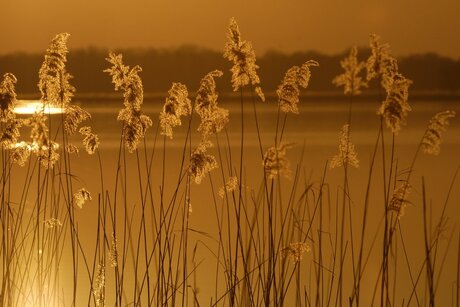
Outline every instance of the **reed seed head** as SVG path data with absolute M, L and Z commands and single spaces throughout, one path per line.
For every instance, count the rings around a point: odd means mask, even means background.
M 136 110 L 140 109 L 143 102 L 143 86 L 142 81 L 138 73 L 142 71 L 142 69 L 139 65 L 134 66 L 131 70 L 129 66 L 124 65 L 123 61 L 122 54 L 117 55 L 113 53 L 109 53 L 109 57 L 105 59 L 111 64 L 111 67 L 105 70 L 112 78 L 112 82 L 114 85 L 116 91 L 122 90 L 124 98 L 124 105 L 128 108 L 132 108 Z
M 190 98 L 189 100 L 188 96 L 188 92 L 186 86 L 180 83 L 173 83 L 172 87 L 168 92 L 168 96 L 159 117 L 161 130 L 161 134 L 170 137 L 172 140 L 173 136 L 173 128 L 182 124 L 180 117 L 183 116 L 190 115 L 192 110 Z
M 22 121 L 17 119 L 14 118 L 16 117 L 11 117 L 4 125 L 3 130 L 1 134 L 0 140 L 0 144 L 1 144 L 5 147 L 10 147 L 14 146 L 17 142 L 20 135 L 19 129 L 22 125 Z
M 49 169 L 53 168 L 55 164 L 59 159 L 60 156 L 57 150 L 59 148 L 59 144 L 53 141 L 49 140 L 48 144 L 46 145 L 42 145 L 38 151 L 38 157 L 40 161 L 40 162 L 45 169 Z
M 379 78 L 381 84 L 384 88 L 388 87 L 394 74 L 398 73 L 398 67 L 396 59 L 391 55 L 390 46 L 386 43 L 382 43 L 380 36 L 371 33 L 369 43 L 370 41 L 371 54 L 367 61 L 366 65 L 367 73 L 367 82 L 375 78 Z
M 227 181 L 224 186 L 219 189 L 218 195 L 222 198 L 224 198 L 226 193 L 229 193 L 234 191 L 237 189 L 238 189 L 239 182 L 237 177 L 236 176 L 232 176 L 228 178 Z
M 15 86 L 17 82 L 17 78 L 12 73 L 7 73 L 3 75 L 3 79 L 0 83 L 0 122 L 7 122 L 10 120 L 15 118 L 14 109 L 17 101 L 16 97 L 17 97 Z
M 291 243 L 287 246 L 282 249 L 281 251 L 283 258 L 289 258 L 291 261 L 296 262 L 300 262 L 303 258 L 303 254 L 310 251 L 311 250 L 310 246 L 306 243 L 300 242 L 296 242 L 298 243 Z
M 218 70 L 214 70 L 205 75 L 201 80 L 199 88 L 196 94 L 195 103 L 195 111 L 199 114 L 204 110 L 212 108 L 217 105 L 218 94 L 216 89 L 216 85 L 215 78 L 219 78 L 223 75 L 222 71 Z
M 77 154 L 77 155 L 79 154 L 79 150 L 78 147 L 73 144 L 70 144 L 66 145 L 66 151 L 70 154 Z
M 340 64 L 344 71 L 344 72 L 333 79 L 333 84 L 337 86 L 337 87 L 342 86 L 344 87 L 344 94 L 353 96 L 361 94 L 361 87 L 367 87 L 367 84 L 360 75 L 361 71 L 366 66 L 365 62 L 359 62 L 357 57 L 358 51 L 356 46 L 353 46 L 349 54 L 345 59 L 341 60 Z
M 33 149 L 33 147 L 25 142 L 19 142 L 11 146 L 10 155 L 11 162 L 17 164 L 20 166 L 24 166 L 30 156 L 31 153 Z
M 242 40 L 238 25 L 235 19 L 231 17 L 227 37 L 227 41 L 224 48 L 224 57 L 234 64 L 231 69 L 232 75 L 232 82 L 233 90 L 236 91 L 247 85 L 254 85 L 256 93 L 264 102 L 265 98 L 259 85 L 260 81 L 257 71 L 259 67 L 256 63 L 256 57 L 251 42 Z
M 129 152 L 134 152 L 137 148 L 139 142 L 144 136 L 148 128 L 153 124 L 151 119 L 141 111 L 141 106 L 143 102 L 143 86 L 141 78 L 138 74 L 142 69 L 138 66 L 131 68 L 123 64 L 122 58 L 122 54 L 116 55 L 111 52 L 106 60 L 113 66 L 103 71 L 109 73 L 112 77 L 112 82 L 114 85 L 116 91 L 121 90 L 124 92 L 124 107 L 119 113 L 117 119 L 123 122 L 123 133 L 122 133 L 125 144 Z
M 265 172 L 270 179 L 272 179 L 279 175 L 289 179 L 291 176 L 290 162 L 286 156 L 286 150 L 292 147 L 293 144 L 288 143 L 286 144 L 281 144 L 277 147 L 271 147 L 266 151 L 264 155 L 263 164 Z
M 71 85 L 69 81 L 72 77 L 66 70 L 67 55 L 68 51 L 67 45 L 67 41 L 70 35 L 67 33 L 60 33 L 53 38 L 46 51 L 45 57 L 39 72 L 39 81 L 38 86 L 41 93 L 41 99 L 45 104 L 50 103 L 56 104 L 65 108 L 70 102 L 76 89 Z
M 114 232 L 113 234 L 112 232 L 112 239 L 111 246 L 109 254 L 109 259 L 110 265 L 113 269 L 114 268 L 118 266 L 118 242 Z
M 84 137 L 83 142 L 83 146 L 84 144 L 87 153 L 91 155 L 94 154 L 99 146 L 99 140 L 98 136 L 91 131 L 91 127 L 85 126 L 86 127 L 81 127 L 79 131 Z
M 397 72 L 389 80 L 386 88 L 387 94 L 386 98 L 383 102 L 377 113 L 383 117 L 387 126 L 394 134 L 398 134 L 401 129 L 401 126 L 406 124 L 408 113 L 412 110 L 408 102 L 409 93 L 408 89 L 412 82 Z
M 105 268 L 104 263 L 100 262 L 98 265 L 97 270 L 97 274 L 95 279 L 95 283 L 93 287 L 93 293 L 95 297 L 96 305 L 97 306 L 105 306 Z
M 403 216 L 405 212 L 405 208 L 408 202 L 407 197 L 411 189 L 411 188 L 410 184 L 406 181 L 402 181 L 398 183 L 398 185 L 394 190 L 393 195 L 391 199 L 388 207 L 388 211 L 392 211 L 396 213 L 398 217 L 399 218 Z
M 89 200 L 90 202 L 92 199 L 90 192 L 88 191 L 84 188 L 83 188 L 79 190 L 73 195 L 74 204 L 80 208 L 83 208 L 84 203 Z
M 195 181 L 195 183 L 200 184 L 203 179 L 207 173 L 214 169 L 218 167 L 216 160 L 214 156 L 207 153 L 208 148 L 212 147 L 212 143 L 208 140 L 203 140 L 192 153 L 190 160 L 190 164 L 189 171 L 192 177 Z
M 203 139 L 207 139 L 210 134 L 220 132 L 229 121 L 229 111 L 226 109 L 218 107 L 217 99 L 218 95 L 216 89 L 215 79 L 214 78 L 222 76 L 222 72 L 218 70 L 214 70 L 207 74 L 200 82 L 200 86 L 197 92 L 195 103 L 195 110 L 200 117 L 201 121 L 198 130 L 202 135 Z
M 434 155 L 438 155 L 440 152 L 440 145 L 442 141 L 442 134 L 446 131 L 449 124 L 449 119 L 455 117 L 456 113 L 455 111 L 444 111 L 438 113 L 434 116 L 431 119 L 423 137 L 421 145 L 424 153 Z
M 135 151 L 140 141 L 145 135 L 147 129 L 153 125 L 153 123 L 149 116 L 145 115 L 141 110 L 137 111 L 132 108 L 125 108 L 120 111 L 119 115 L 118 120 L 123 120 L 123 138 L 126 146 L 129 152 L 131 153 Z
M 211 134 L 220 132 L 225 126 L 229 121 L 229 110 L 222 108 L 216 106 L 215 108 L 203 110 L 201 113 L 201 121 L 198 130 L 202 135 L 203 138 L 207 138 Z
M 286 113 L 290 112 L 295 114 L 299 114 L 298 103 L 299 105 L 300 88 L 307 88 L 311 77 L 311 72 L 310 67 L 315 67 L 319 66 L 318 62 L 311 60 L 309 60 L 301 66 L 294 66 L 289 69 L 286 73 L 281 84 L 278 88 L 276 92 L 278 96 L 280 109 Z
M 24 125 L 31 127 L 31 136 L 33 152 L 36 154 L 39 159 L 42 166 L 48 169 L 52 168 L 59 159 L 60 155 L 57 151 L 59 147 L 59 144 L 49 138 L 49 131 L 48 127 L 46 123 L 47 118 L 43 112 L 34 113 L 31 117 L 23 121 Z
M 64 128 L 67 134 L 70 135 L 74 134 L 77 130 L 78 127 L 80 123 L 90 118 L 91 117 L 90 113 L 86 111 L 80 107 L 76 105 L 68 105 L 65 109 Z
M 339 135 L 339 147 L 338 145 L 339 152 L 331 159 L 330 168 L 340 167 L 344 165 L 348 165 L 357 168 L 359 167 L 359 160 L 353 144 L 350 142 L 350 138 L 349 125 L 345 124 L 342 128 Z
M 18 139 L 20 135 L 19 129 L 22 125 L 22 121 L 16 118 L 16 114 L 14 113 L 14 109 L 17 102 L 16 96 L 15 85 L 17 81 L 16 77 L 10 73 L 5 73 L 0 83 L 0 123 L 2 123 L 2 130 L 0 133 L 0 144 L 7 148 L 8 148 L 16 144 Z

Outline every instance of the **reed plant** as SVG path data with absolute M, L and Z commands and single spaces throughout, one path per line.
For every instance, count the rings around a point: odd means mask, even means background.
M 439 289 L 445 267 L 457 266 L 451 299 L 441 301 L 459 305 L 459 249 L 455 263 L 451 264 L 448 255 L 453 239 L 460 238 L 458 230 L 448 219 L 450 199 L 456 188 L 457 167 L 449 174 L 452 178 L 440 206 L 430 202 L 426 176 L 416 172 L 416 162 L 422 153 L 438 156 L 443 134 L 455 116 L 455 111 L 440 111 L 430 120 L 425 131 L 418 131 L 420 138 L 411 161 L 400 161 L 398 155 L 398 136 L 409 115 L 409 80 L 402 75 L 388 45 L 376 35 L 370 35 L 371 56 L 366 60 L 359 59 L 356 46 L 340 64 L 345 71 L 332 81 L 343 88 L 348 100 L 346 122 L 341 124 L 337 154 L 325 157 L 316 178 L 307 173 L 313 167 L 304 161 L 309 145 L 288 138 L 291 121 L 300 115 L 303 95 L 320 64 L 311 58 L 288 69 L 275 93 L 265 95 L 257 71 L 256 54 L 250 42 L 243 39 L 236 20 L 231 18 L 223 55 L 229 60 L 232 86 L 239 101 L 238 115 L 220 105 L 218 87 L 224 68 L 219 68 L 204 75 L 199 84 L 172 83 L 159 114 L 149 114 L 145 109 L 141 67 L 126 65 L 122 54 L 108 53 L 106 70 L 123 107 L 111 124 L 120 130 L 117 150 L 106 150 L 88 111 L 72 101 L 75 91 L 66 64 L 68 33 L 61 33 L 52 39 L 39 72 L 40 107 L 28 117 L 16 114 L 16 76 L 6 73 L 0 83 L 1 175 L 1 281 L 0 306 L 364 306 L 439 306 Z M 355 137 L 355 99 L 366 87 L 379 93 L 374 115 L 377 126 L 374 145 L 367 154 L 351 142 Z M 418 252 L 423 255 L 421 262 L 407 246 L 406 220 L 416 217 L 413 210 L 420 210 L 422 228 L 416 232 L 423 244 Z M 277 120 L 267 126 L 260 108 L 272 108 Z M 85 178 L 85 163 L 90 163 L 96 178 Z M 196 209 L 207 212 L 205 218 L 195 216 Z M 408 197 L 411 190 L 418 191 L 421 197 Z M 61 109 L 60 115 L 52 115 L 52 106 Z M 409 203 L 412 209 L 404 216 L 404 209 Z M 255 145 L 255 155 L 246 150 Z M 232 143 L 237 134 L 238 146 Z

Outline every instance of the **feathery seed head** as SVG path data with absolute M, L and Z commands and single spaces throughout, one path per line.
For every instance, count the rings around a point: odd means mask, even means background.
M 260 80 L 256 70 L 260 67 L 256 65 L 256 58 L 255 53 L 250 42 L 242 40 L 238 26 L 235 19 L 231 18 L 228 30 L 227 41 L 224 48 L 224 57 L 234 64 L 231 69 L 232 75 L 232 82 L 233 90 L 236 91 L 245 86 L 250 84 L 256 86 L 260 84 Z M 265 97 L 260 95 L 262 92 L 260 87 L 255 87 L 258 88 L 256 92 L 263 101 Z
M 83 205 L 87 200 L 91 201 L 92 199 L 92 198 L 89 192 L 84 188 L 82 188 L 76 192 L 73 196 L 74 204 L 78 206 L 79 208 L 83 208 Z
M 66 56 L 68 52 L 67 43 L 68 39 L 71 35 L 68 33 L 59 33 L 52 39 L 46 51 L 45 59 L 48 69 L 56 71 L 61 70 L 65 67 L 66 60 L 67 62 Z
M 206 75 L 200 82 L 200 86 L 197 92 L 195 103 L 195 110 L 201 118 L 201 121 L 198 129 L 204 139 L 208 137 L 210 134 L 220 132 L 229 121 L 229 110 L 218 107 L 217 101 L 218 95 L 216 90 L 216 86 L 214 78 L 222 76 L 222 72 L 218 70 L 214 70 Z
M 76 105 L 68 105 L 65 109 L 64 128 L 67 134 L 70 135 L 74 134 L 77 130 L 79 124 L 85 120 L 89 119 L 91 117 L 90 113 L 84 110 L 80 107 Z
M 98 136 L 91 131 L 91 127 L 87 126 L 80 128 L 79 132 L 84 136 L 83 143 L 87 152 L 87 153 L 91 155 L 95 153 L 96 150 L 99 146 L 99 140 Z
M 358 51 L 355 45 L 350 51 L 349 55 L 344 59 L 340 62 L 341 66 L 344 70 L 344 73 L 339 75 L 333 79 L 332 83 L 338 86 L 344 86 L 344 95 L 357 95 L 361 94 L 361 87 L 367 87 L 367 83 L 364 81 L 360 75 L 361 70 L 365 67 L 366 63 L 358 61 L 357 56 Z
M 67 33 L 60 33 L 54 37 L 46 51 L 45 57 L 39 72 L 39 81 L 38 86 L 42 96 L 41 98 L 44 103 L 51 103 L 66 107 L 74 95 L 75 89 L 69 82 L 71 75 L 66 70 L 67 52 L 68 54 L 67 43 L 68 37 L 71 36 Z
M 302 65 L 299 70 L 297 77 L 296 75 L 298 85 L 303 88 L 307 88 L 308 87 L 311 76 L 311 71 L 310 67 L 319 67 L 319 63 L 313 60 L 309 60 L 303 64 Z
M 159 117 L 160 120 L 161 134 L 168 136 L 172 139 L 173 137 L 173 127 L 180 126 L 182 123 L 180 117 L 183 116 L 190 115 L 192 107 L 191 106 L 191 102 L 188 96 L 188 92 L 186 86 L 180 83 L 173 83 L 172 87 L 168 92 L 169 96 L 167 98 Z
M 2 133 L 1 131 L 0 144 L 6 147 L 10 147 L 17 143 L 17 141 L 20 135 L 19 129 L 22 125 L 22 121 L 17 119 L 16 120 L 14 115 L 4 125 Z
M 78 155 L 79 153 L 79 151 L 78 147 L 72 144 L 68 144 L 65 149 L 66 149 L 66 151 L 70 154 L 76 154 Z
M 48 135 L 48 128 L 46 124 L 46 118 L 43 112 L 38 112 L 33 114 L 30 118 L 27 118 L 24 122 L 25 125 L 31 127 L 31 136 L 32 142 L 37 144 L 40 146 L 41 144 L 45 144 L 47 143 Z
M 291 243 L 287 246 L 282 249 L 281 251 L 283 258 L 289 258 L 294 262 L 299 262 L 303 259 L 303 255 L 305 252 L 309 252 L 311 250 L 310 246 L 306 243 L 300 242 L 296 242 L 298 243 Z
M 112 232 L 112 242 L 109 254 L 109 259 L 110 265 L 113 269 L 114 268 L 118 266 L 118 250 L 117 246 L 118 244 L 117 239 L 114 232 L 113 234 Z
M 387 89 L 388 83 L 398 71 L 398 67 L 396 59 L 391 55 L 390 46 L 386 43 L 382 43 L 380 36 L 371 33 L 370 38 L 371 55 L 368 59 L 366 64 L 367 74 L 367 82 L 377 77 L 379 78 L 383 87 Z
M 96 305 L 97 306 L 105 306 L 105 266 L 103 262 L 98 263 L 96 278 L 95 279 L 95 283 L 93 287 L 93 293 L 95 297 Z
M 207 109 L 211 108 L 217 104 L 217 100 L 218 96 L 216 89 L 215 77 L 216 78 L 220 77 L 224 74 L 219 70 L 215 70 L 210 72 L 203 77 L 200 82 L 200 86 L 196 94 L 195 103 L 195 110 L 199 115 L 202 109 Z
M 236 176 L 232 176 L 228 178 L 227 181 L 224 186 L 219 189 L 218 195 L 222 198 L 224 198 L 225 194 L 236 190 L 238 187 L 239 181 L 238 183 L 238 179 Z
M 396 134 L 401 130 L 401 125 L 405 125 L 407 120 L 408 112 L 412 110 L 408 102 L 409 91 L 408 90 L 412 82 L 397 72 L 388 80 L 387 89 L 386 87 L 387 94 L 386 98 L 377 112 L 385 119 L 386 126 L 391 129 L 392 132 Z
M 42 145 L 39 149 L 37 154 L 40 161 L 42 165 L 45 169 L 50 169 L 54 167 L 54 164 L 58 161 L 60 156 L 57 150 L 59 148 L 59 144 L 53 141 L 49 140 L 47 145 Z
M 124 120 L 123 129 L 123 136 L 125 144 L 129 152 L 131 153 L 135 151 L 140 141 L 144 136 L 147 129 L 153 125 L 153 123 L 151 119 L 141 111 L 137 111 L 131 108 L 124 108 L 119 112 L 118 120 Z
M 438 113 L 432 117 L 426 130 L 421 143 L 423 152 L 428 154 L 437 155 L 440 153 L 440 146 L 442 139 L 442 133 L 446 131 L 449 124 L 449 119 L 455 117 L 456 113 L 455 111 L 444 111 Z
M 6 122 L 11 119 L 15 118 L 14 109 L 17 101 L 16 99 L 17 95 L 15 89 L 15 85 L 17 81 L 16 77 L 11 73 L 7 73 L 3 75 L 3 79 L 0 83 L 0 122 Z
M 195 181 L 195 183 L 200 184 L 205 175 L 212 170 L 218 167 L 215 157 L 207 153 L 208 148 L 212 147 L 212 143 L 208 140 L 202 140 L 198 146 L 192 153 L 190 160 L 190 164 L 189 171 L 192 177 Z
M 279 99 L 279 104 L 282 111 L 287 113 L 290 112 L 295 114 L 299 113 L 298 105 L 299 103 L 300 87 L 305 88 L 308 86 L 311 76 L 311 72 L 310 67 L 315 67 L 319 66 L 318 62 L 311 60 L 309 60 L 301 66 L 294 66 L 289 69 L 286 73 L 281 84 L 276 91 Z
M 31 128 L 31 138 L 33 146 L 33 150 L 37 155 L 42 165 L 47 169 L 52 168 L 59 158 L 59 154 L 57 152 L 58 147 L 59 149 L 59 144 L 53 141 L 49 137 L 49 130 L 46 124 L 46 115 L 42 112 L 37 112 L 39 113 L 34 113 L 31 117 L 23 121 L 23 123 Z
M 339 137 L 339 153 L 333 157 L 330 164 L 330 168 L 340 167 L 347 164 L 358 169 L 359 165 L 359 160 L 353 144 L 350 141 L 349 136 L 350 134 L 349 129 L 349 125 L 345 124 L 342 128 Z
M 116 55 L 111 52 L 106 60 L 113 65 L 104 71 L 109 73 L 112 77 L 112 83 L 114 83 L 116 91 L 123 90 L 124 94 L 124 107 L 119 113 L 117 119 L 123 122 L 123 136 L 125 144 L 129 152 L 132 152 L 136 150 L 139 142 L 144 136 L 148 128 L 153 124 L 151 119 L 141 111 L 141 106 L 143 102 L 143 88 L 142 81 L 138 73 L 143 70 L 138 66 L 136 66 L 131 69 L 123 64 L 122 55 Z
M 143 102 L 143 86 L 142 81 L 138 73 L 142 71 L 141 67 L 137 65 L 130 70 L 130 67 L 123 64 L 122 54 L 116 55 L 114 53 L 110 53 L 108 58 L 105 59 L 113 66 L 103 71 L 110 74 L 116 91 L 122 90 L 124 94 L 124 104 L 126 108 L 132 108 L 136 110 L 136 111 L 140 110 L 141 106 Z
M 261 87 L 260 86 L 256 86 L 254 90 L 258 97 L 264 102 L 265 102 L 265 94 L 263 92 Z
M 126 81 L 128 78 L 129 70 L 130 72 L 129 66 L 124 65 L 123 62 L 122 54 L 117 55 L 111 52 L 106 60 L 113 66 L 103 71 L 109 73 L 112 78 L 112 82 L 114 85 L 116 91 L 125 87 Z
M 17 101 L 16 98 L 17 97 L 15 89 L 15 85 L 17 81 L 16 77 L 10 73 L 5 73 L 0 84 L 0 123 L 4 123 L 2 128 L 0 140 L 0 144 L 6 147 L 10 147 L 14 144 L 16 144 L 18 139 L 20 135 L 19 128 L 22 124 L 22 120 L 16 119 L 16 114 L 14 113 L 14 109 Z
M 16 143 L 12 146 L 10 154 L 10 156 L 12 163 L 18 164 L 20 166 L 24 166 L 28 159 L 32 150 L 33 150 L 33 147 L 25 142 L 19 142 L 21 143 Z
M 294 145 L 289 143 L 287 144 L 280 144 L 277 148 L 271 147 L 265 152 L 263 162 L 264 169 L 268 177 L 272 179 L 276 177 L 278 174 L 283 176 L 289 179 L 291 175 L 290 163 L 286 156 L 286 150 L 292 147 Z
M 390 201 L 388 208 L 389 211 L 393 211 L 397 213 L 398 218 L 402 217 L 404 215 L 406 204 L 408 203 L 407 198 L 408 195 L 411 189 L 411 188 L 410 184 L 406 181 L 401 181 L 395 189 L 393 193 L 392 199 Z
M 229 121 L 229 110 L 225 109 L 216 106 L 210 109 L 205 109 L 200 113 L 201 121 L 198 130 L 202 135 L 203 138 L 207 138 L 211 134 L 220 132 L 225 126 Z

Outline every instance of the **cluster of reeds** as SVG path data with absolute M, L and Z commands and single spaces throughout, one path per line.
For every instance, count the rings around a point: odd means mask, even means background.
M 313 180 L 307 176 L 303 148 L 299 159 L 290 163 L 289 150 L 298 145 L 284 136 L 290 117 L 298 116 L 301 90 L 306 88 L 320 63 L 310 59 L 287 70 L 276 92 L 274 109 L 277 115 L 268 140 L 262 136 L 259 105 L 272 103 L 262 90 L 254 51 L 250 42 L 243 40 L 236 21 L 231 19 L 223 56 L 231 62 L 232 85 L 240 100 L 239 146 L 230 144 L 230 111 L 220 106 L 216 80 L 224 74 L 216 69 L 203 76 L 193 98 L 184 84 L 173 82 L 157 120 L 143 111 L 144 94 L 140 66 L 126 66 L 121 54 L 109 53 L 107 70 L 116 90 L 122 93 L 123 107 L 118 114 L 120 137 L 115 165 L 104 165 L 103 143 L 90 125 L 82 126 L 92 115 L 71 101 L 75 92 L 66 64 L 68 33 L 59 34 L 51 42 L 39 72 L 42 107 L 29 117 L 18 116 L 14 111 L 17 100 L 15 75 L 5 74 L 0 84 L 1 161 L 1 277 L 0 306 L 142 306 L 357 306 L 434 305 L 444 261 L 439 260 L 449 250 L 440 241 L 447 234 L 449 244 L 458 231 L 447 232 L 446 210 L 457 170 L 438 221 L 431 221 L 424 180 L 421 185 L 423 221 L 423 263 L 412 263 L 404 242 L 403 215 L 413 183 L 416 160 L 420 152 L 439 155 L 442 136 L 455 112 L 443 111 L 433 117 L 421 138 L 410 165 L 401 167 L 396 160 L 397 137 L 411 109 L 408 100 L 410 81 L 401 74 L 388 46 L 375 35 L 370 36 L 371 55 L 365 62 L 358 59 L 358 50 L 355 46 L 341 63 L 344 72 L 332 81 L 349 97 L 348 119 L 340 131 L 337 155 L 325 159 L 321 177 Z M 366 87 L 379 88 L 381 105 L 376 111 L 380 123 L 369 165 L 360 164 L 357 148 L 351 142 L 353 131 L 353 100 Z M 84 186 L 85 179 L 78 176 L 80 154 L 78 148 L 83 147 L 99 169 L 99 185 Z M 249 128 L 256 132 L 258 172 L 248 173 L 247 135 Z M 194 221 L 194 205 L 207 205 L 209 224 L 216 229 L 213 233 L 203 232 Z M 365 195 L 354 195 L 351 189 L 353 168 L 366 169 Z M 327 177 L 343 169 L 343 178 L 334 198 Z M 410 284 L 397 291 L 402 258 L 410 278 Z M 377 273 L 369 273 L 369 260 L 379 253 Z M 369 229 L 370 213 L 381 216 L 381 225 Z M 52 104 L 63 110 L 59 117 L 46 112 Z M 178 144 L 174 139 L 177 128 L 186 133 L 182 143 Z M 209 293 L 200 293 L 201 283 L 212 283 Z M 452 302 L 459 304 L 458 276 Z M 207 193 L 211 203 L 202 204 L 198 193 Z M 30 139 L 26 141 L 21 131 L 30 132 Z M 382 185 L 374 187 L 377 174 Z M 81 213 L 91 208 L 94 215 Z M 174 155 L 168 145 L 174 142 Z

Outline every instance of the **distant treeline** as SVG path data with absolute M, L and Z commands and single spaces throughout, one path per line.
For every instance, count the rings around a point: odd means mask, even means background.
M 192 93 L 198 88 L 200 79 L 211 70 L 218 69 L 223 71 L 224 75 L 218 82 L 218 91 L 223 92 L 231 91 L 230 80 L 231 75 L 229 71 L 230 63 L 225 60 L 219 52 L 191 46 L 185 46 L 175 49 L 148 49 L 142 50 L 128 49 L 115 51 L 123 53 L 125 65 L 140 65 L 143 70 L 141 74 L 145 92 L 166 92 L 170 87 L 172 82 L 183 82 Z M 260 67 L 259 73 L 264 91 L 269 92 L 275 91 L 283 77 L 286 70 L 293 65 L 300 65 L 304 62 L 311 59 L 320 62 L 320 68 L 313 68 L 313 76 L 310 83 L 309 90 L 314 91 L 337 91 L 330 81 L 341 72 L 340 61 L 346 54 L 328 55 L 311 51 L 287 54 L 271 51 L 257 58 L 257 63 Z M 403 57 L 398 59 L 399 71 L 414 82 L 410 90 L 429 92 L 460 92 L 460 59 L 456 60 L 430 53 Z M 105 60 L 108 50 L 92 48 L 87 49 L 71 50 L 68 56 L 68 70 L 74 77 L 71 82 L 77 89 L 77 93 L 90 93 L 113 92 L 110 76 L 102 71 L 110 66 Z M 17 93 L 37 93 L 38 71 L 43 60 L 43 54 L 14 53 L 0 56 L 0 75 L 10 71 L 18 77 Z M 360 49 L 359 57 L 364 60 L 369 54 L 369 50 Z

